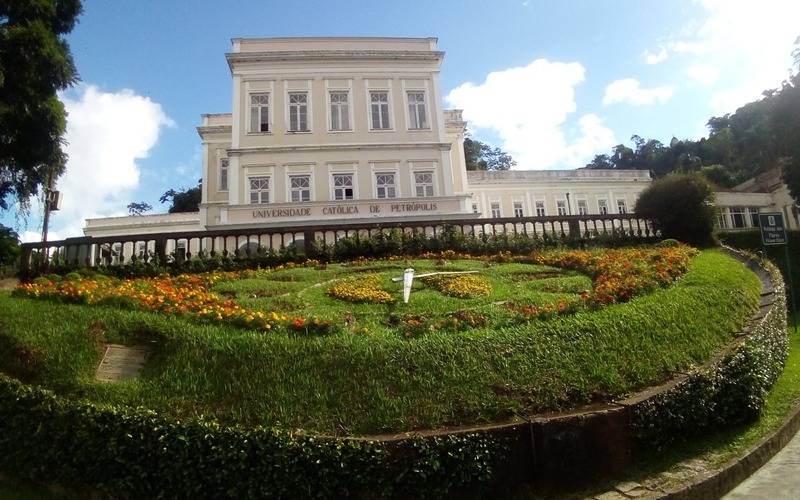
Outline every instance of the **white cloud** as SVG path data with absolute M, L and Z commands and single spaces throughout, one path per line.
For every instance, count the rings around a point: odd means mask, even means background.
M 674 88 L 669 86 L 664 86 L 654 87 L 649 89 L 643 88 L 638 80 L 631 78 L 626 78 L 613 81 L 606 87 L 603 99 L 603 105 L 608 105 L 616 103 L 628 103 L 636 106 L 649 105 L 657 103 L 662 104 L 671 98 L 674 93 Z
M 788 77 L 792 64 L 791 53 L 794 43 L 800 32 L 797 21 L 800 17 L 800 3 L 796 0 L 696 0 L 707 16 L 699 22 L 692 20 L 682 33 L 659 47 L 659 51 L 683 55 L 687 62 L 687 71 L 694 80 L 707 85 L 714 85 L 711 101 L 715 113 L 733 112 L 738 107 L 759 97 L 764 90 L 778 87 L 782 81 Z M 701 72 L 696 68 L 704 68 Z
M 657 52 L 652 52 L 646 49 L 643 54 L 646 63 L 650 65 L 658 64 L 666 60 L 669 54 L 666 48 L 662 48 Z
M 79 236 L 86 218 L 104 216 L 125 215 L 125 206 L 130 202 L 129 195 L 139 185 L 140 167 L 136 161 L 146 158 L 156 143 L 163 127 L 175 125 L 158 104 L 129 90 L 123 90 L 115 93 L 103 92 L 92 85 L 79 88 L 76 96 L 61 96 L 68 114 L 66 135 L 68 160 L 65 174 L 57 182 L 57 187 L 63 194 L 62 209 L 53 214 L 52 224 L 62 236 Z
M 579 167 L 590 161 L 594 154 L 607 150 L 616 143 L 612 131 L 602 125 L 600 118 L 594 115 L 584 115 L 577 122 L 577 130 L 572 133 L 565 132 L 565 125 L 570 114 L 577 110 L 575 99 L 575 86 L 584 81 L 585 69 L 580 63 L 564 63 L 538 59 L 524 67 L 516 67 L 488 74 L 484 82 L 477 85 L 468 81 L 452 90 L 446 97 L 448 104 L 464 110 L 464 117 L 473 131 L 485 130 L 495 132 L 502 141 L 502 148 L 510 153 L 518 163 L 518 168 L 523 169 Z
M 693 81 L 705 86 L 710 86 L 718 80 L 719 76 L 719 70 L 712 66 L 705 64 L 692 64 L 686 69 L 687 76 Z

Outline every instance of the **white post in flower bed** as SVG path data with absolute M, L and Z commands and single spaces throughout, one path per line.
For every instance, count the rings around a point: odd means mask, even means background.
M 409 302 L 410 294 L 415 275 L 413 267 L 405 269 L 403 277 L 398 277 L 392 278 L 393 282 L 403 281 L 403 300 L 406 304 Z M 417 278 L 419 278 L 437 275 L 450 275 L 467 274 L 478 273 L 479 271 L 476 270 L 472 271 L 460 271 L 438 272 L 433 272 L 416 275 Z

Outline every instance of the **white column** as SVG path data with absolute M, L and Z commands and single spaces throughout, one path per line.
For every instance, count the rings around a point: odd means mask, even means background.
M 240 159 L 238 155 L 229 156 L 228 179 L 229 186 L 228 197 L 229 198 L 228 203 L 231 205 L 236 205 L 242 203 L 243 196 L 242 191 L 246 188 L 245 183 L 246 179 L 242 180 L 240 178 Z
M 242 115 L 241 103 L 242 99 L 241 94 L 242 88 L 241 75 L 233 75 L 233 87 L 232 92 L 233 96 L 232 115 L 232 128 L 231 147 L 234 149 L 238 148 L 240 144 L 241 127 Z
M 444 182 L 442 195 L 447 196 L 451 196 L 454 194 L 453 177 L 452 165 L 449 151 L 442 151 L 441 153 L 442 163 L 441 161 L 442 177 Z

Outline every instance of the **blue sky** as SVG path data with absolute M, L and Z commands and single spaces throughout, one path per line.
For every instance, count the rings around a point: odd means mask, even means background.
M 69 111 L 69 172 L 58 184 L 64 192 L 64 210 L 53 217 L 55 236 L 79 235 L 84 217 L 122 215 L 129 201 L 147 201 L 159 211 L 158 196 L 169 188 L 190 187 L 200 175 L 199 139 L 195 131 L 202 113 L 231 111 L 230 73 L 224 57 L 233 36 L 436 36 L 446 54 L 440 77 L 447 107 L 463 107 L 473 135 L 509 150 L 519 160 L 519 168 L 575 168 L 635 134 L 668 142 L 671 137 L 698 138 L 709 116 L 727 113 L 758 96 L 761 90 L 777 86 L 788 74 L 792 44 L 800 32 L 800 1 L 679 0 L 663 1 L 402 1 L 206 1 L 86 0 L 79 24 L 68 38 L 81 78 L 80 85 L 62 95 Z M 31 239 L 38 233 L 38 219 L 34 214 L 19 230 Z

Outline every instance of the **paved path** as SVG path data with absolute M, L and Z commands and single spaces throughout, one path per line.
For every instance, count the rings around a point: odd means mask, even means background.
M 762 499 L 776 500 L 787 499 L 800 499 L 800 431 L 793 438 L 787 445 L 762 467 L 723 498 L 727 500 Z

